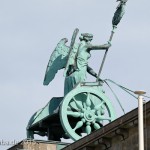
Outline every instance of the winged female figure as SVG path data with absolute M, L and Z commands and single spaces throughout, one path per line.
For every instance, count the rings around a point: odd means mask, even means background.
M 97 78 L 97 75 L 92 68 L 88 66 L 88 61 L 91 56 L 90 51 L 93 50 L 103 50 L 107 49 L 112 45 L 108 42 L 107 44 L 101 45 L 92 45 L 91 42 L 93 38 L 93 35 L 88 33 L 82 33 L 80 37 L 79 36 L 80 42 L 78 43 L 74 43 L 71 49 L 67 46 L 65 45 L 68 40 L 65 38 L 60 41 L 57 45 L 54 51 L 51 56 L 47 66 L 46 72 L 43 84 L 46 85 L 48 85 L 53 79 L 58 70 L 65 68 L 67 66 L 65 74 L 65 80 L 64 91 L 64 95 L 65 95 L 73 89 L 78 83 L 85 82 L 87 72 L 91 75 Z

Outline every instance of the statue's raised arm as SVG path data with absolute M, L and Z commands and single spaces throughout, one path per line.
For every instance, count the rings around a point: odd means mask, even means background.
M 105 51 L 107 49 L 112 45 L 109 43 L 101 45 L 91 45 L 91 43 L 88 47 L 88 50 L 100 50 L 104 49 Z

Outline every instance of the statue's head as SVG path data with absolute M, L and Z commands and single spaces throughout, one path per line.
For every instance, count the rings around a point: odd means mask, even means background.
M 88 33 L 82 33 L 80 37 L 78 38 L 82 41 L 83 40 L 88 41 L 92 41 L 93 37 L 93 35 Z

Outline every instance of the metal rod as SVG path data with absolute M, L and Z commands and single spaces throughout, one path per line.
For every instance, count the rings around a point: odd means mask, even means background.
M 100 75 L 102 71 L 104 64 L 108 51 L 108 49 L 106 49 L 102 62 L 98 73 L 96 81 L 98 81 L 100 77 Z M 113 29 L 112 29 L 110 37 L 108 42 L 111 42 L 114 34 L 115 32 L 115 28 L 116 30 L 117 26 L 113 25 Z
M 141 91 L 135 91 L 134 93 L 138 95 L 138 125 L 139 139 L 139 150 L 144 150 L 144 131 L 143 124 L 144 124 L 143 121 L 144 123 L 143 116 L 143 96 L 141 96 L 147 92 Z
M 108 49 L 106 49 L 102 62 L 98 73 L 96 81 L 98 81 L 103 68 L 105 60 L 107 55 Z

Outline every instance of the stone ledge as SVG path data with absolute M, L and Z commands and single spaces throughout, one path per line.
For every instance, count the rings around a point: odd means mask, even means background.
M 26 139 L 24 140 L 23 140 L 16 145 L 15 145 L 12 147 L 6 150 L 59 150 L 63 148 L 67 145 L 69 144 L 61 142 L 54 141 L 50 141 L 38 140 L 34 140 Z

